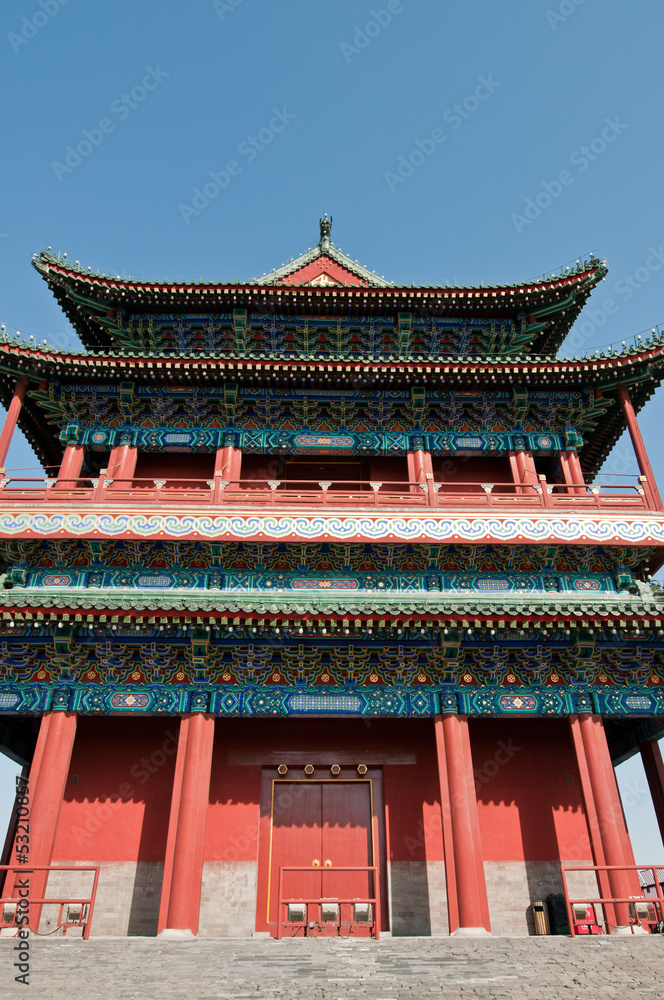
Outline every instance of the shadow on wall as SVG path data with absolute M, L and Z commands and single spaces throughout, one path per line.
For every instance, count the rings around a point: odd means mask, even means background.
M 131 894 L 131 900 L 127 930 L 127 936 L 156 936 L 157 932 L 163 876 L 163 863 L 147 862 L 140 861 L 136 864 L 133 888 Z
M 529 934 L 535 933 L 531 902 L 563 891 L 560 862 L 587 862 L 592 856 L 584 810 L 581 786 L 571 736 L 565 720 L 488 719 L 471 721 L 470 729 L 474 772 L 488 889 L 494 912 L 501 909 L 494 932 L 505 933 L 525 932 L 524 913 Z

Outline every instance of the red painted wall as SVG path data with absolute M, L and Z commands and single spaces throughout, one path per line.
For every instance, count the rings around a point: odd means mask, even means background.
M 243 482 L 243 488 L 255 488 L 266 489 L 266 480 L 284 480 L 286 473 L 285 457 L 268 455 L 242 455 L 241 477 Z
M 456 483 L 512 483 L 513 479 L 508 456 L 487 457 L 451 456 L 432 456 L 432 462 L 435 482 Z
M 592 857 L 584 811 L 581 786 L 567 722 L 563 720 L 502 719 L 498 720 L 470 720 L 469 726 L 478 801 L 480 827 L 485 861 L 584 859 Z
M 369 460 L 369 474 L 372 481 L 382 482 L 387 485 L 381 486 L 381 491 L 390 491 L 399 488 L 387 484 L 394 483 L 403 483 L 408 481 L 408 468 L 406 456 L 372 456 Z
M 437 764 L 432 720 L 290 720 L 219 720 L 216 727 L 205 850 L 205 861 L 255 861 L 258 855 L 262 763 L 270 753 L 294 752 L 323 751 L 329 764 L 341 753 L 344 763 L 383 760 L 383 789 L 390 856 L 395 861 L 443 860 Z M 169 815 L 178 726 L 176 719 L 80 718 L 55 847 L 54 862 L 69 860 L 130 861 L 163 861 Z M 577 769 L 566 722 L 562 720 L 470 720 L 470 733 L 485 861 L 576 859 L 591 857 Z M 414 764 L 388 762 L 401 752 L 414 755 Z
M 81 717 L 79 721 L 55 845 L 53 862 L 78 860 L 111 861 L 163 861 L 164 857 L 179 725 L 178 719 Z
M 165 454 L 139 453 L 134 476 L 138 479 L 163 479 L 172 480 L 176 477 L 180 477 L 184 480 L 212 480 L 214 473 L 215 457 L 214 453 L 186 454 Z M 189 488 L 194 488 L 198 485 L 207 490 L 206 482 L 198 483 L 184 483 L 180 484 Z M 152 482 L 144 485 L 152 489 Z M 168 486 L 173 486 L 172 481 Z
M 228 758 L 229 752 L 239 748 L 265 745 L 254 720 L 221 720 L 216 723 L 210 787 L 210 802 L 207 819 L 204 861 L 257 861 L 258 843 L 261 779 L 261 765 L 229 765 Z
M 289 456 L 243 455 L 242 474 L 243 480 L 255 480 L 259 486 L 262 481 L 273 479 L 284 481 L 291 479 L 308 480 L 317 483 L 320 479 L 361 481 L 406 482 L 408 477 L 406 456 L 376 456 L 361 459 L 353 456 Z M 347 485 L 344 489 L 353 489 L 353 485 Z M 250 488 L 251 484 L 244 484 Z
M 396 861 L 444 861 L 439 786 L 433 720 L 396 720 L 382 724 L 386 727 L 385 737 L 387 747 L 414 751 L 417 760 L 415 765 L 385 765 L 383 769 L 385 800 L 389 831 L 390 859 Z

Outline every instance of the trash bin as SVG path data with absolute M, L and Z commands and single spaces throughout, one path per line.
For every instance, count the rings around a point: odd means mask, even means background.
M 536 935 L 546 935 L 550 934 L 550 928 L 548 912 L 544 901 L 532 901 L 532 908 Z

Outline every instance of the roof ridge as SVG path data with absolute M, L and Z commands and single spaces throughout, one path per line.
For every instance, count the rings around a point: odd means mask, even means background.
M 273 284 L 280 279 L 296 272 L 316 260 L 327 257 L 350 271 L 356 276 L 368 282 L 374 287 L 397 287 L 395 283 L 391 282 L 371 271 L 357 261 L 354 261 L 329 241 L 324 246 L 320 244 L 313 248 L 310 248 L 298 257 L 293 259 L 288 263 L 266 274 L 250 283 L 262 285 Z
M 261 277 L 238 281 L 208 280 L 190 280 L 180 277 L 169 280 L 167 276 L 160 279 L 108 274 L 83 267 L 79 261 L 72 262 L 67 255 L 53 252 L 50 247 L 32 255 L 33 265 L 42 275 L 47 273 L 50 264 L 81 278 L 98 279 L 135 285 L 145 285 L 155 287 L 170 285 L 198 287 L 211 286 L 249 286 L 269 284 L 270 280 L 281 273 L 285 275 L 292 273 L 320 256 L 326 255 L 361 277 L 369 281 L 376 287 L 401 289 L 406 288 L 417 290 L 452 290 L 467 291 L 512 290 L 538 288 L 572 279 L 594 268 L 602 278 L 608 271 L 605 262 L 594 256 L 579 262 L 577 266 L 565 269 L 558 273 L 532 280 L 508 283 L 448 284 L 401 285 L 388 280 L 348 257 L 341 249 L 330 243 L 326 248 L 316 247 L 310 248 L 298 257 Z

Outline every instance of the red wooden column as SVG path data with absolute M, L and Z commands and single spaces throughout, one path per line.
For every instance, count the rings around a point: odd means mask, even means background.
M 606 865 L 600 825 L 598 818 L 580 725 L 580 717 L 572 714 L 569 718 L 569 724 L 578 767 L 585 808 L 586 819 L 594 865 Z M 611 890 L 606 873 L 598 873 L 599 894 L 605 897 L 611 895 Z M 606 919 L 615 925 L 616 921 L 615 910 L 612 905 L 606 904 L 605 909 Z
M 664 765 L 658 740 L 651 740 L 641 744 L 640 751 L 659 827 L 662 839 L 664 843 Z
M 433 471 L 432 460 L 430 452 L 421 449 L 417 449 L 412 452 L 413 458 L 413 467 L 415 482 L 425 482 L 427 478 L 427 474 L 433 475 Z
M 131 489 L 137 462 L 137 447 L 129 444 L 122 444 L 112 449 L 110 454 L 107 473 L 108 479 L 112 480 L 109 489 Z
M 29 381 L 28 375 L 21 376 L 16 384 L 14 391 L 0 435 L 0 467 L 4 468 L 11 440 L 15 429 L 25 396 Z
M 606 749 L 602 754 L 606 776 L 606 787 L 612 801 L 612 808 L 618 819 L 617 825 L 621 836 L 625 864 L 635 865 L 634 853 L 628 829 L 621 797 L 614 768 L 606 742 L 603 724 L 600 717 L 601 732 Z M 640 889 L 637 876 L 630 876 L 632 887 L 632 893 L 638 893 Z
M 635 411 L 628 392 L 624 385 L 618 385 L 617 390 L 618 397 L 627 425 L 641 475 L 645 476 L 655 505 L 658 510 L 662 510 L 662 502 L 637 421 Z
M 596 865 L 623 865 L 632 863 L 631 857 L 625 855 L 625 846 L 628 840 L 618 792 L 601 716 L 585 713 L 577 715 L 580 741 L 575 740 L 580 771 L 586 771 L 589 787 L 583 789 L 587 812 L 596 815 L 596 824 L 589 823 Z M 625 898 L 638 893 L 638 881 L 635 889 L 634 875 L 626 871 L 615 871 L 599 881 L 604 893 L 607 882 L 612 896 Z M 615 924 L 610 933 L 630 933 L 629 903 L 618 903 L 614 905 Z M 609 910 L 608 919 L 613 920 Z
M 51 863 L 59 818 L 70 764 L 77 724 L 77 714 L 56 710 L 43 716 L 29 777 L 31 803 L 30 826 L 30 857 L 34 864 L 47 865 Z
M 453 838 L 451 817 L 452 813 L 442 721 L 442 717 L 438 715 L 435 719 L 435 732 L 438 766 L 438 773 L 441 798 L 442 830 L 444 850 L 446 888 L 448 907 L 449 934 L 453 934 L 459 928 L 459 912 L 458 908 L 456 876 L 453 849 Z
M 66 445 L 62 461 L 54 488 L 71 490 L 77 488 L 85 455 L 85 449 L 83 445 L 77 443 L 71 442 Z
M 158 932 L 168 936 L 189 937 L 198 933 L 205 834 L 208 805 L 215 718 L 202 712 L 183 716 L 181 721 L 166 849 Z
M 489 934 L 488 905 L 479 831 L 479 826 L 466 718 L 451 712 L 435 718 L 436 739 L 443 810 L 443 832 L 447 827 L 452 843 L 445 842 L 446 879 L 448 886 L 448 896 L 456 890 L 455 906 L 449 906 L 451 934 L 462 936 L 479 936 Z M 452 931 L 453 918 L 458 912 L 458 926 Z M 446 816 L 445 801 L 449 800 L 449 817 Z
M 431 453 L 419 448 L 418 449 L 410 450 L 406 453 L 408 482 L 410 483 L 409 492 L 414 493 L 419 493 L 419 484 L 429 483 L 433 483 L 433 466 Z
M 522 448 L 508 452 L 513 479 L 517 487 L 516 493 L 533 492 L 524 488 L 527 486 L 532 486 L 538 483 L 537 475 L 534 458 L 531 452 Z
M 560 452 L 559 456 L 565 484 L 572 487 L 578 487 L 578 490 L 569 490 L 573 493 L 586 493 L 585 481 L 578 454 L 575 449 L 570 449 Z
M 57 711 L 43 714 L 36 746 L 29 772 L 30 848 L 29 858 L 33 865 L 51 865 L 59 819 L 68 775 L 76 730 L 77 718 L 75 713 Z M 34 873 L 30 878 L 30 893 L 33 898 L 43 898 L 48 879 L 48 873 Z M 33 929 L 39 926 L 41 906 L 32 905 L 30 915 Z M 22 878 L 20 864 L 15 870 L 14 879 Z M 15 857 L 10 857 L 8 863 L 12 864 Z
M 567 452 L 570 471 L 572 476 L 572 480 L 575 485 L 584 486 L 585 488 L 585 479 L 578 454 L 575 449 L 569 449 Z
M 217 449 L 215 460 L 215 466 L 214 473 L 216 477 L 218 473 L 221 478 L 231 483 L 237 482 L 241 477 L 242 450 L 232 445 L 226 445 Z
M 525 449 L 518 449 L 515 451 L 517 464 L 521 473 L 521 483 L 528 485 L 532 485 L 537 484 L 537 473 L 534 458 L 531 452 Z
M 519 493 L 523 492 L 520 488 L 522 481 L 522 468 L 520 463 L 517 458 L 517 453 L 514 451 L 509 451 L 508 454 L 513 482 L 516 488 L 515 492 Z

